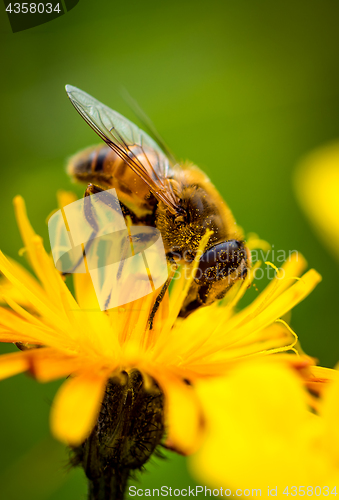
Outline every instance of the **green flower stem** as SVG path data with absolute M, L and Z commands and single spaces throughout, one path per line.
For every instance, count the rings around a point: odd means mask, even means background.
M 102 477 L 91 480 L 89 480 L 88 500 L 123 500 L 130 472 L 130 469 L 124 469 L 120 471 L 114 471 L 108 470 Z

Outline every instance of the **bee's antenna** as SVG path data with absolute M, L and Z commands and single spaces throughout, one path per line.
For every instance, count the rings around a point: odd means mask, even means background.
M 163 151 L 171 161 L 173 164 L 177 164 L 178 161 L 173 153 L 157 130 L 151 119 L 149 117 L 134 98 L 131 96 L 125 87 L 122 87 L 122 97 L 132 110 L 136 116 L 146 129 L 149 134 L 154 138 Z

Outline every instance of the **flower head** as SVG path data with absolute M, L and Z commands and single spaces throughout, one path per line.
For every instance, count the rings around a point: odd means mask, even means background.
M 339 184 L 339 142 L 334 143 L 321 147 L 313 151 L 306 156 L 298 167 L 295 178 L 295 184 L 298 197 L 301 204 L 313 225 L 321 237 L 323 243 L 331 249 L 335 257 L 339 258 L 339 200 L 338 196 Z
M 257 359 L 240 366 L 235 366 L 231 376 L 210 381 L 198 381 L 197 391 L 204 402 L 207 429 L 204 443 L 191 462 L 191 471 L 215 488 L 261 490 L 261 496 L 267 498 L 267 488 L 278 490 L 272 496 L 285 499 L 286 494 L 302 495 L 302 489 L 310 495 L 332 495 L 338 487 L 339 475 L 338 406 L 339 384 L 338 371 L 319 367 L 313 368 L 308 387 L 317 392 L 316 399 L 311 395 L 295 372 L 289 370 L 285 364 L 271 358 Z
M 295 335 L 284 321 L 276 322 L 308 295 L 321 279 L 318 273 L 311 269 L 300 279 L 295 279 L 304 269 L 306 261 L 299 255 L 293 255 L 283 268 L 283 273 L 277 275 L 251 304 L 237 313 L 237 305 L 254 278 L 256 266 L 248 273 L 245 280 L 236 284 L 220 305 L 216 304 L 198 310 L 183 320 L 177 317 L 193 276 L 187 280 L 184 275 L 175 281 L 170 297 L 166 294 L 155 317 L 153 328 L 149 328 L 148 317 L 157 294 L 150 294 L 124 307 L 100 311 L 89 274 L 74 274 L 75 298 L 71 293 L 43 246 L 42 239 L 36 235 L 28 220 L 22 198 L 16 197 L 14 203 L 19 227 L 24 242 L 25 252 L 36 278 L 14 261 L 0 254 L 0 269 L 4 276 L 0 289 L 5 305 L 0 312 L 0 341 L 14 342 L 29 348 L 20 352 L 4 355 L 0 359 L 0 378 L 27 371 L 41 383 L 71 375 L 63 384 L 55 398 L 51 414 L 51 426 L 56 437 L 72 445 L 78 445 L 86 439 L 95 424 L 108 380 L 136 370 L 143 375 L 145 385 L 150 390 L 159 386 L 165 398 L 165 414 L 169 444 L 186 454 L 196 449 L 202 432 L 201 399 L 195 388 L 197 382 L 232 373 L 233 367 L 245 360 L 284 352 L 294 348 L 296 341 Z M 281 355 L 286 363 L 298 367 L 310 364 L 309 358 L 298 358 L 294 355 Z

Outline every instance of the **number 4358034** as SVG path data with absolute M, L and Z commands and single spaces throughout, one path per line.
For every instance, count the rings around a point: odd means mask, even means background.
M 12 8 L 12 2 L 6 7 L 6 11 L 10 13 L 30 13 L 32 14 L 37 13 L 41 13 L 39 14 L 45 13 L 49 14 L 53 12 L 61 13 L 61 11 L 59 2 L 54 7 L 52 3 L 39 3 L 24 2 L 20 3 L 14 3 Z
M 287 486 L 283 492 L 284 495 L 299 496 L 327 496 L 332 495 L 337 496 L 336 487 L 331 488 L 331 492 L 328 486 L 319 487 L 321 486 L 312 487 L 314 486 L 295 486 L 289 487 Z

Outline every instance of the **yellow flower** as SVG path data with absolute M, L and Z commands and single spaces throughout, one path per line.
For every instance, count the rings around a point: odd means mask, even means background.
M 289 369 L 286 363 L 270 357 L 235 364 L 227 376 L 207 381 L 201 380 L 196 382 L 196 390 L 205 415 L 206 431 L 205 438 L 199 450 L 191 459 L 191 471 L 213 488 L 227 490 L 226 496 L 259 496 L 264 499 L 274 497 L 283 499 L 289 496 L 327 496 L 333 499 L 339 492 L 339 375 L 338 371 L 312 366 L 300 377 L 297 371 Z M 299 200 L 324 242 L 331 248 L 335 256 L 339 258 L 339 144 L 335 143 L 315 151 L 306 157 L 297 170 L 296 185 Z
M 262 499 L 271 496 L 286 498 L 287 491 L 290 496 L 303 495 L 302 489 L 309 495 L 333 497 L 330 492 L 339 493 L 339 436 L 338 429 L 339 407 L 339 375 L 337 371 L 315 367 L 314 371 L 313 390 L 317 382 L 333 379 L 321 392 L 321 398 L 314 401 L 317 408 L 317 413 L 309 411 L 310 393 L 305 390 L 300 377 L 285 365 L 276 361 L 272 362 L 272 357 L 265 360 L 257 360 L 235 367 L 231 376 L 197 384 L 197 391 L 204 404 L 207 426 L 207 436 L 200 450 L 193 458 L 191 465 L 193 472 L 215 488 L 229 488 L 234 492 L 238 489 L 242 491 L 260 489 Z M 268 489 L 278 491 L 273 495 L 268 495 Z
M 57 394 L 51 411 L 51 428 L 56 437 L 72 445 L 78 445 L 88 436 L 96 421 L 108 379 L 125 371 L 138 370 L 143 374 L 145 383 L 151 390 L 154 380 L 164 393 L 168 443 L 177 450 L 188 454 L 197 448 L 202 432 L 201 402 L 194 386 L 200 380 L 209 380 L 233 372 L 234 366 L 246 360 L 294 349 L 296 337 L 285 322 L 276 322 L 309 294 L 321 278 L 316 271 L 310 270 L 299 280 L 294 279 L 303 271 L 306 264 L 302 256 L 294 254 L 284 266 L 284 272 L 273 279 L 264 291 L 248 306 L 237 313 L 237 305 L 253 279 L 256 266 L 251 270 L 245 280 L 236 284 L 223 302 L 222 306 L 215 305 L 200 309 L 183 321 L 177 317 L 193 276 L 176 280 L 170 298 L 166 295 L 156 315 L 152 331 L 148 329 L 148 316 L 155 298 L 152 294 L 121 308 L 101 312 L 88 274 L 73 275 L 75 292 L 74 298 L 44 248 L 40 237 L 35 234 L 27 218 L 23 200 L 18 196 L 14 201 L 18 223 L 25 246 L 25 253 L 36 275 L 36 279 L 17 263 L 0 253 L 0 268 L 5 278 L 0 287 L 1 294 L 7 305 L 0 310 L 0 341 L 21 343 L 32 348 L 0 357 L 0 378 L 27 371 L 39 381 L 44 382 L 72 375 L 64 383 Z M 292 355 L 280 354 L 286 363 L 298 367 L 306 365 L 311 361 Z
M 336 258 L 339 258 L 339 199 L 338 195 L 339 189 L 339 143 L 337 142 L 320 148 L 309 154 L 301 163 L 296 173 L 295 183 L 297 194 L 303 208 L 310 219 L 325 245 L 329 246 Z

